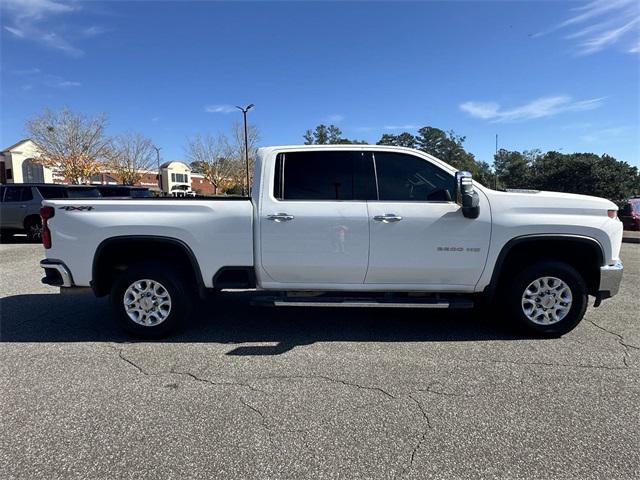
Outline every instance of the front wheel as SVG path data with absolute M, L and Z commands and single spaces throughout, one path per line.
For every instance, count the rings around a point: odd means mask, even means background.
M 525 268 L 511 280 L 506 290 L 506 308 L 509 320 L 515 320 L 519 327 L 529 333 L 546 336 L 560 336 L 572 330 L 582 319 L 586 311 L 588 296 L 586 284 L 579 272 L 571 266 L 562 262 L 548 261 L 532 265 Z
M 111 304 L 115 317 L 124 329 L 136 336 L 147 338 L 157 338 L 165 335 L 179 327 L 187 318 L 191 309 L 191 296 L 188 290 L 188 285 L 183 276 L 171 264 L 143 263 L 129 268 L 115 279 L 111 292 Z

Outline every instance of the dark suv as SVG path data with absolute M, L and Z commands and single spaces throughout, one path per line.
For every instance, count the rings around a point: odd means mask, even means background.
M 41 228 L 40 209 L 42 201 L 46 199 L 81 198 L 101 197 L 99 191 L 92 186 L 45 184 L 6 184 L 0 186 L 0 233 L 3 237 L 10 236 L 16 233 L 26 233 L 29 241 L 37 242 L 41 241 Z
M 640 230 L 640 197 L 635 197 L 628 200 L 624 206 L 620 209 L 619 213 L 619 217 L 623 224 L 625 230 Z

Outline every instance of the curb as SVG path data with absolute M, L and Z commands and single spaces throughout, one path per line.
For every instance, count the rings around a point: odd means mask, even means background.
M 625 237 L 623 236 L 622 242 L 624 243 L 639 244 L 640 244 L 640 237 Z

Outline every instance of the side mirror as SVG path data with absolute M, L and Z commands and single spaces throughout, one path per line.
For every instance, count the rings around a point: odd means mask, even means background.
M 472 176 L 470 172 L 464 171 L 458 171 L 455 176 L 456 182 L 457 202 L 462 208 L 463 215 L 468 218 L 478 218 L 480 210 L 479 203 L 479 196 L 473 187 Z

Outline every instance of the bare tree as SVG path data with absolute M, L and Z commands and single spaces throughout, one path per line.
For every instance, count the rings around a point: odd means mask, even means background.
M 237 161 L 233 154 L 233 150 L 225 136 L 221 133 L 216 137 L 210 134 L 198 134 L 188 139 L 185 149 L 186 156 L 189 160 L 193 168 L 200 170 L 207 180 L 213 185 L 216 192 L 224 191 L 234 186 L 237 167 Z
M 241 187 L 245 182 L 246 174 L 245 153 L 244 126 L 242 122 L 235 122 L 232 127 L 232 147 L 233 155 L 236 160 L 236 167 L 234 175 L 236 185 Z M 257 155 L 258 145 L 260 138 L 260 133 L 258 127 L 254 124 L 249 124 L 247 130 L 247 139 L 249 158 L 249 168 L 250 182 L 252 182 L 252 176 Z
M 110 142 L 105 133 L 107 121 L 105 114 L 92 117 L 73 112 L 66 107 L 58 112 L 46 109 L 40 114 L 28 120 L 26 124 L 26 129 L 30 137 L 38 147 L 40 154 L 35 160 L 42 164 L 55 170 L 74 184 L 87 183 L 92 175 L 98 172 L 102 165 L 110 158 Z
M 123 184 L 130 185 L 137 183 L 142 179 L 142 170 L 148 170 L 152 167 L 154 159 L 154 149 L 152 141 L 140 133 L 130 132 L 126 132 L 115 137 L 112 142 L 112 153 L 108 164 L 111 169 L 121 180 Z

